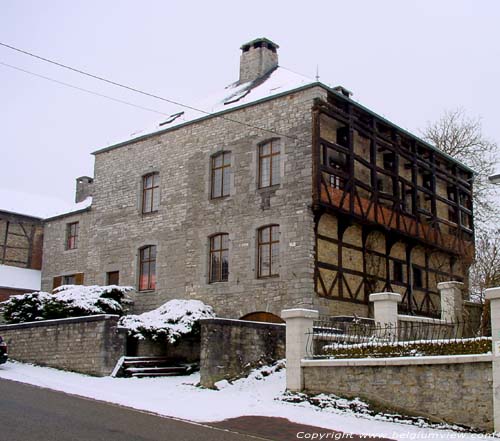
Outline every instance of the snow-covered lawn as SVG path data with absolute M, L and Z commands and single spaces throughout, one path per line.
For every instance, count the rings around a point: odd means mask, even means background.
M 199 380 L 199 373 L 181 377 L 151 378 L 115 378 L 107 377 L 99 378 L 68 372 L 9 361 L 0 367 L 0 378 L 17 381 L 81 396 L 113 403 L 168 416 L 199 422 L 208 422 L 249 415 L 285 417 L 294 422 L 322 427 L 333 430 L 351 433 L 382 436 L 394 439 L 484 439 L 485 435 L 477 435 L 444 430 L 425 428 L 379 420 L 375 417 L 364 417 L 346 411 L 319 409 L 307 403 L 294 404 L 275 400 L 283 394 L 285 387 L 285 369 L 265 376 L 257 369 L 249 377 L 230 384 L 225 381 L 218 383 L 219 390 L 209 390 L 195 387 Z

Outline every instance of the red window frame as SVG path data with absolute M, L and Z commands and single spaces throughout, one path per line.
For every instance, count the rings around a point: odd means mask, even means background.
M 211 170 L 211 199 L 215 199 L 225 197 L 230 195 L 230 182 L 231 160 L 231 152 L 222 152 L 212 157 Z M 220 175 L 220 179 L 218 185 L 216 185 L 216 177 Z
M 143 247 L 139 251 L 139 291 L 148 291 L 156 289 L 156 246 L 152 245 Z
M 279 276 L 278 267 L 279 269 L 279 225 L 274 224 L 263 227 L 258 230 L 258 237 L 257 241 L 258 245 L 258 278 L 262 278 L 275 277 Z M 264 265 L 267 261 L 267 266 Z
M 278 138 L 264 143 L 259 146 L 259 173 L 258 180 L 259 188 L 265 188 L 280 184 L 280 144 Z M 272 173 L 277 163 L 278 168 L 277 173 Z M 269 175 L 268 179 L 263 179 Z
M 229 269 L 229 265 L 228 261 L 229 257 L 229 235 L 226 233 L 220 233 L 210 237 L 210 260 L 209 279 L 209 283 L 225 282 L 228 281 Z
M 159 205 L 159 173 L 154 172 L 143 176 L 142 187 L 142 214 L 152 213 L 158 211 Z
M 66 247 L 67 250 L 76 249 L 78 246 L 78 244 L 79 222 L 74 222 L 67 224 L 67 228 Z

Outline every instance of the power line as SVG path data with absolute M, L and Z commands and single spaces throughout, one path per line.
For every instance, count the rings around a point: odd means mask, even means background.
M 70 66 L 32 53 L 22 49 L 0 42 L 0 46 L 2 46 L 37 59 L 57 66 L 80 74 L 124 89 L 150 97 L 198 112 L 202 113 L 208 116 L 213 116 L 216 114 L 193 107 L 174 100 L 168 99 L 152 93 L 143 91 L 134 87 L 125 85 L 117 82 Z M 300 138 L 257 126 L 238 120 L 230 118 L 224 115 L 219 115 L 220 118 L 230 122 L 233 122 L 251 128 L 263 131 L 291 139 L 300 141 Z M 301 140 L 307 142 L 309 141 Z
M 0 61 L 0 65 L 2 65 L 33 76 L 44 79 L 51 82 L 71 88 L 91 94 L 100 97 L 104 98 L 120 103 L 124 104 L 144 110 L 165 116 L 169 116 L 169 114 L 145 107 L 123 100 L 106 95 L 77 86 L 64 82 L 36 73 L 27 70 L 16 66 L 5 63 Z

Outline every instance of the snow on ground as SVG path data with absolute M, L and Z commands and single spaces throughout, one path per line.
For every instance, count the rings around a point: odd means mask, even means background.
M 308 404 L 293 404 L 275 400 L 284 393 L 285 385 L 285 369 L 265 377 L 255 370 L 249 377 L 230 384 L 225 381 L 218 383 L 219 390 L 203 389 L 195 386 L 199 381 L 199 372 L 189 376 L 158 378 L 117 378 L 105 377 L 99 378 L 9 361 L 0 367 L 0 378 L 17 381 L 81 396 L 113 403 L 168 416 L 199 422 L 208 422 L 249 415 L 283 417 L 295 422 L 343 432 L 381 436 L 393 439 L 458 439 L 471 440 L 486 436 L 442 430 L 423 428 L 362 417 L 352 413 L 338 413 L 322 411 Z

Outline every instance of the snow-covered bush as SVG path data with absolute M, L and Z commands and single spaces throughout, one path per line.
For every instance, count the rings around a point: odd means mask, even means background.
M 111 314 L 124 315 L 124 306 L 131 303 L 126 294 L 134 288 L 113 285 L 102 286 L 64 285 L 55 289 L 52 294 L 42 291 L 12 296 L 0 305 L 5 320 L 9 323 L 15 323 L 92 315 L 101 314 Z
M 127 328 L 130 335 L 140 339 L 150 338 L 154 340 L 165 339 L 170 343 L 174 343 L 182 337 L 186 336 L 199 335 L 200 329 L 199 319 L 215 317 L 212 307 L 197 300 L 185 300 L 175 299 L 168 302 L 156 309 L 139 315 L 128 315 L 121 318 L 119 324 L 123 327 Z

